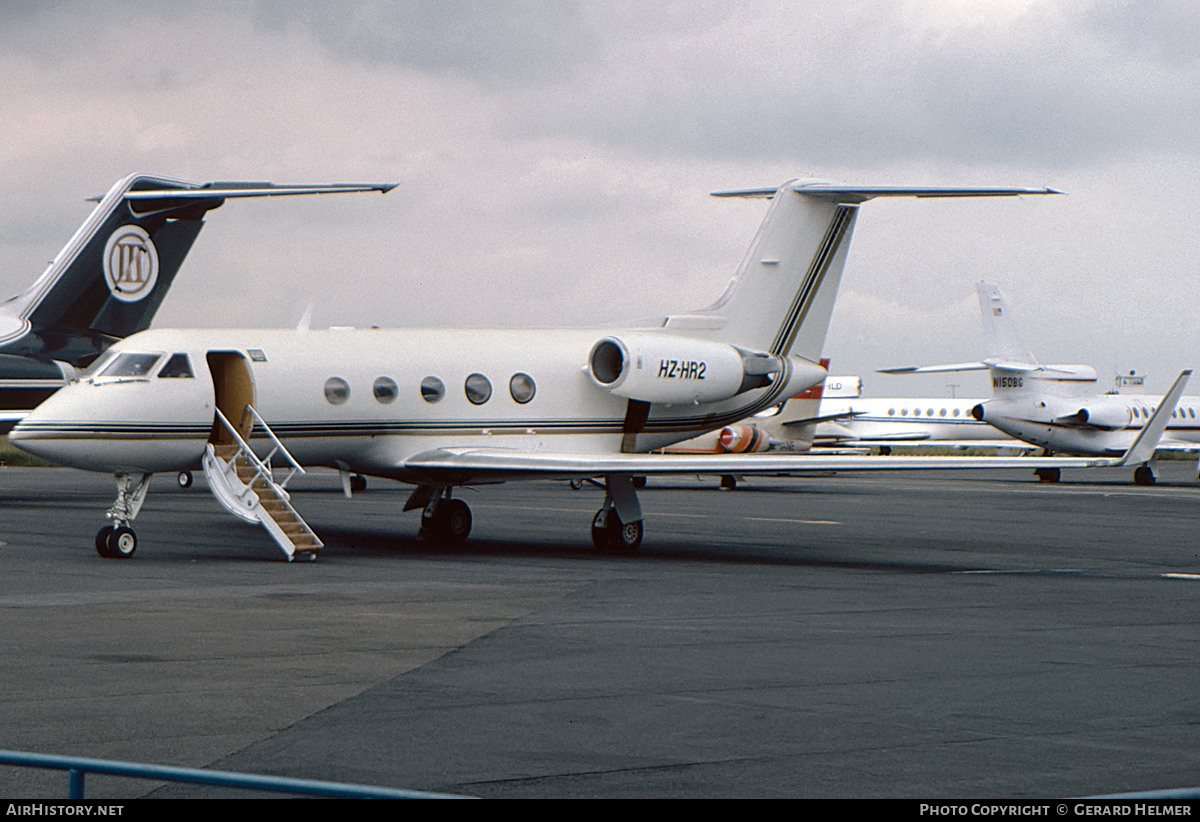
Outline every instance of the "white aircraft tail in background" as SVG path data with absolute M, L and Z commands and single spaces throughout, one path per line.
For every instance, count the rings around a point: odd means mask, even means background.
M 1049 453 L 1084 455 L 1113 455 L 1125 452 L 1140 430 L 1146 427 L 1161 398 L 1153 394 L 1107 394 L 1099 389 L 1096 369 L 1086 365 L 1040 365 L 1023 342 L 1006 302 L 995 285 L 981 281 L 977 286 L 987 354 L 984 361 L 946 365 L 882 369 L 880 373 L 898 374 L 980 370 L 990 371 L 993 397 L 971 407 L 972 418 L 986 423 L 1011 436 L 1037 446 Z M 1161 450 L 1200 452 L 1200 396 L 1182 396 L 1166 422 L 1164 438 L 1156 446 Z M 1154 475 L 1149 465 L 1138 466 L 1133 480 L 1140 484 L 1154 483 Z M 1059 471 L 1050 468 L 1038 469 L 1038 476 L 1046 481 L 1058 481 Z

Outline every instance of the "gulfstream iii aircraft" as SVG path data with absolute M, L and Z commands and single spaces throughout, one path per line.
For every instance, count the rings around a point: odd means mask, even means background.
M 1082 455 L 1112 455 L 1122 453 L 1148 423 L 1161 399 L 1153 395 L 1109 394 L 1098 389 L 1096 371 L 1088 365 L 1040 365 L 1022 341 L 1005 300 L 995 285 L 980 281 L 977 287 L 988 357 L 980 362 L 947 365 L 883 369 L 881 373 L 924 373 L 976 370 L 990 371 L 993 398 L 974 404 L 970 413 L 974 420 L 986 423 L 1011 436 L 1055 453 Z M 1200 452 L 1200 397 L 1184 396 L 1172 411 L 1158 449 Z M 1156 480 L 1149 464 L 1137 466 L 1133 477 L 1137 484 L 1151 484 Z M 1047 467 L 1037 469 L 1038 476 L 1045 481 L 1058 481 L 1059 470 Z
M 390 185 L 340 185 L 304 186 L 238 182 L 201 184 L 137 174 L 121 179 L 101 198 L 89 217 L 30 288 L 0 304 L 0 434 L 8 430 L 32 408 L 62 386 L 116 340 L 147 328 L 203 225 L 206 214 L 231 198 L 390 190 Z
M 119 493 L 95 544 L 104 557 L 131 556 L 138 542 L 130 524 L 140 509 L 153 472 L 176 472 L 202 459 L 212 492 L 230 512 L 267 528 L 288 557 L 313 557 L 322 544 L 297 515 L 283 486 L 302 464 L 340 469 L 348 492 L 350 474 L 377 476 L 414 484 L 404 510 L 422 509 L 421 535 L 435 540 L 465 541 L 471 526 L 471 510 L 451 493 L 455 487 L 525 479 L 602 479 L 605 500 L 591 521 L 591 539 L 602 550 L 634 550 L 643 539 L 643 517 L 633 479 L 647 475 L 803 472 L 892 468 L 1034 466 L 1004 459 L 778 455 L 663 455 L 649 452 L 740 420 L 820 383 L 827 374 L 818 361 L 860 204 L 878 196 L 946 197 L 1045 194 L 1048 190 L 857 187 L 794 179 L 777 189 L 732 192 L 725 195 L 771 199 L 766 217 L 727 291 L 710 307 L 622 327 L 571 329 L 151 330 L 120 341 L 80 379 L 51 397 L 14 429 L 10 439 L 21 447 L 58 463 L 116 475 Z M 1145 460 L 1163 415 L 1122 459 L 1045 460 L 1046 465 L 1105 466 Z M 1182 390 L 1182 377 L 1164 407 Z

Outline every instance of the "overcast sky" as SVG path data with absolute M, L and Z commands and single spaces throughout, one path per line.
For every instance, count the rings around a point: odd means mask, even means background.
M 1148 372 L 1150 389 L 1163 392 L 1180 369 L 1200 366 L 1200 295 L 1194 287 L 1200 256 L 1200 5 L 1188 0 L 914 0 L 910 2 L 464 2 L 139 2 L 135 0 L 0 1 L 0 297 L 24 290 L 87 215 L 93 197 L 133 170 L 197 181 L 397 182 L 390 194 L 227 203 L 211 217 L 157 318 L 156 326 L 291 326 L 313 304 L 313 325 L 569 325 L 630 319 L 706 306 L 725 288 L 766 209 L 762 201 L 716 201 L 709 191 L 775 185 L 799 175 L 852 183 L 1052 186 L 1067 195 L 1019 200 L 870 202 L 861 211 L 826 347 L 835 374 L 862 374 L 870 396 L 942 394 L 955 382 L 959 396 L 987 393 L 981 374 L 903 379 L 871 374 L 875 368 L 972 360 L 983 356 L 974 283 L 987 278 L 1005 293 L 1031 350 L 1043 362 L 1092 364 L 1106 387 L 1116 370 Z

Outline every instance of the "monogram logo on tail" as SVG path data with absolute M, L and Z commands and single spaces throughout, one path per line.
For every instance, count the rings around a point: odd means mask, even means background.
M 156 249 L 147 232 L 135 225 L 126 225 L 115 231 L 107 241 L 103 257 L 103 269 L 109 290 L 116 299 L 125 302 L 138 302 L 154 291 L 159 269 L 159 261 Z

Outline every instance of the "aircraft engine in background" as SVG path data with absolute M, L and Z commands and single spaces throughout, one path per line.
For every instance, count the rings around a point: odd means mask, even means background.
M 769 435 L 763 430 L 753 425 L 734 425 L 723 428 L 718 435 L 717 441 L 721 450 L 728 453 L 757 453 L 767 451 L 770 447 L 771 443 Z

